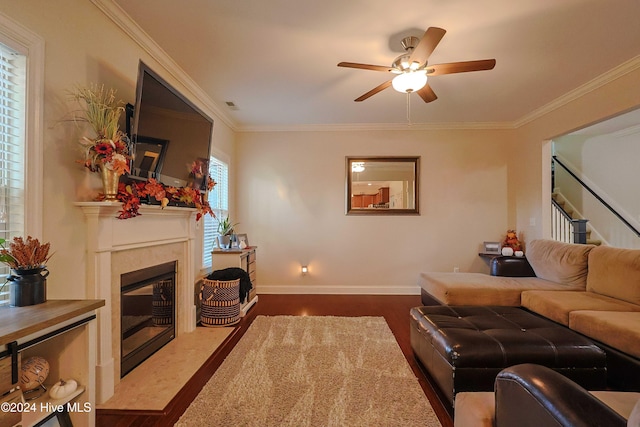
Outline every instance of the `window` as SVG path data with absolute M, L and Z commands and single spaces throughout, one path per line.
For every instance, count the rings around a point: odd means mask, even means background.
M 14 237 L 24 235 L 24 170 L 25 124 L 25 96 L 26 92 L 25 73 L 25 56 L 0 43 L 0 237 L 8 241 Z M 0 271 L 0 277 L 5 278 L 9 273 L 9 268 L 2 264 Z M 0 295 L 3 300 L 8 299 L 8 287 L 5 287 Z
M 203 257 L 203 267 L 210 267 L 212 264 L 211 252 L 214 246 L 214 241 L 217 237 L 217 229 L 218 223 L 217 218 L 225 218 L 228 214 L 229 206 L 228 164 L 213 155 L 210 159 L 209 173 L 216 184 L 208 196 L 209 203 L 216 216 L 216 218 L 207 215 L 203 218 L 204 222 Z
M 10 240 L 17 236 L 25 236 L 29 235 L 42 239 L 42 120 L 44 69 L 44 40 L 21 25 L 0 14 L 0 237 Z M 0 305 L 8 304 L 8 287 L 0 289 Z M 0 270 L 0 284 L 4 279 L 10 270 L 2 264 Z

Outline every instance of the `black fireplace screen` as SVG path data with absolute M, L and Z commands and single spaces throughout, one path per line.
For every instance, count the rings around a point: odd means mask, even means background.
M 174 338 L 175 334 L 175 281 L 176 261 L 123 274 L 121 278 L 121 378 Z

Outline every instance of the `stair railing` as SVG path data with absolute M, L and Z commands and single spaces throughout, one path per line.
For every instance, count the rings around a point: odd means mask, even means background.
M 587 229 L 586 225 L 588 221 L 587 219 L 574 219 L 566 212 L 562 206 L 552 199 L 552 224 L 551 229 L 552 235 L 552 239 L 567 243 L 573 243 L 586 244 L 587 240 Z
M 574 179 L 585 189 L 591 194 L 605 207 L 613 214 L 627 227 L 638 237 L 640 237 L 640 232 L 630 223 L 623 217 L 612 207 L 605 201 L 593 190 L 572 171 L 560 160 L 556 156 L 552 156 L 552 170 L 554 170 L 554 166 L 553 163 L 557 163 L 559 165 Z M 556 202 L 552 200 L 552 204 L 556 206 L 560 207 Z M 586 222 L 585 224 L 585 234 L 586 232 Z M 585 244 L 586 242 L 586 233 L 585 235 Z M 564 211 L 561 207 L 560 209 Z

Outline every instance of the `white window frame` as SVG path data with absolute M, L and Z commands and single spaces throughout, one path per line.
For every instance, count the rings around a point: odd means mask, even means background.
M 44 73 L 44 40 L 39 36 L 26 28 L 0 13 L 0 43 L 25 57 L 25 95 L 24 128 L 23 132 L 24 144 L 23 148 L 24 164 L 22 177 L 24 210 L 22 236 L 30 235 L 40 239 L 44 238 L 43 233 L 43 145 Z M 7 289 L 0 289 L 0 305 L 8 304 L 8 294 Z
M 227 172 L 226 183 L 227 187 L 225 191 L 227 196 L 226 207 L 210 206 L 217 218 L 212 218 L 209 216 L 205 216 L 204 221 L 208 221 L 203 228 L 203 248 L 202 267 L 206 269 L 212 267 L 211 252 L 213 245 L 207 244 L 207 240 L 206 231 L 211 227 L 215 227 L 214 230 L 217 230 L 218 219 L 225 218 L 229 213 L 229 206 L 230 202 L 229 198 L 231 166 L 230 165 L 230 157 L 223 153 L 214 149 L 210 156 L 227 165 Z M 218 235 L 217 231 L 213 231 L 212 239 L 216 240 Z M 209 201 L 211 202 L 213 198 L 209 197 Z M 211 177 L 215 180 L 215 176 Z M 213 191 L 216 191 L 215 187 Z
M 43 232 L 43 135 L 44 121 L 43 117 L 44 103 L 44 66 L 45 60 L 44 39 L 23 26 L 0 13 L 0 41 L 12 49 L 26 56 L 27 63 L 26 80 L 27 91 L 26 96 L 25 141 L 25 169 L 24 173 L 25 193 L 25 234 L 44 239 Z

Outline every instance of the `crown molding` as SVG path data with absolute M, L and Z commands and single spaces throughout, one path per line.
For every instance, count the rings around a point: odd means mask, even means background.
M 558 109 L 585 95 L 602 87 L 625 75 L 640 69 L 640 54 L 571 91 L 557 98 L 551 102 L 512 122 L 464 122 L 454 123 L 450 122 L 440 123 L 408 123 L 402 124 L 386 123 L 331 125 L 313 125 L 273 126 L 241 126 L 235 130 L 239 132 L 258 132 L 319 131 L 356 131 L 387 130 L 400 131 L 423 130 L 510 130 L 517 129 Z
M 174 78 L 186 87 L 196 98 L 200 103 L 233 130 L 237 131 L 238 127 L 235 121 L 228 116 L 188 74 L 117 4 L 112 0 L 90 0 L 97 7 L 120 28 L 147 53 L 155 60 Z
M 640 54 L 606 72 L 590 81 L 563 95 L 549 103 L 535 110 L 514 122 L 514 127 L 518 128 L 538 119 L 547 114 L 564 106 L 577 99 L 606 85 L 619 78 L 640 68 Z
M 611 136 L 617 138 L 621 138 L 626 137 L 640 133 L 640 125 L 635 125 L 628 128 L 624 129 L 621 130 L 612 134 Z
M 171 76 L 179 81 L 210 111 L 223 121 L 234 132 L 309 132 L 340 131 L 378 131 L 469 130 L 510 130 L 517 129 L 554 111 L 587 94 L 627 74 L 640 68 L 640 55 L 631 59 L 539 108 L 512 122 L 454 122 L 432 123 L 380 123 L 328 124 L 241 126 L 233 119 L 203 91 L 183 69 L 113 0 L 92 0 L 90 1 L 117 25 L 134 41 L 163 67 Z
M 442 123 L 381 123 L 327 124 L 323 125 L 319 124 L 277 126 L 243 126 L 238 128 L 237 132 L 243 133 L 258 132 L 320 132 L 343 131 L 419 131 L 442 130 L 511 130 L 516 128 L 511 123 L 505 122 L 444 122 Z

